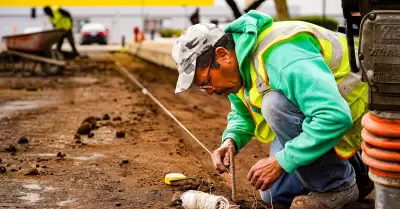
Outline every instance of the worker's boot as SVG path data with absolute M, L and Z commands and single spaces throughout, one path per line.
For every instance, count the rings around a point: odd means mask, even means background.
M 290 209 L 340 209 L 347 205 L 354 203 L 358 199 L 359 193 L 356 183 L 353 186 L 345 190 L 337 192 L 327 192 L 323 193 L 315 192 L 311 192 L 307 195 L 297 196 L 293 201 Z

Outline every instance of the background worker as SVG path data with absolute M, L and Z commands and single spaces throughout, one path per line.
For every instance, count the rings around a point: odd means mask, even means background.
M 65 37 L 68 40 L 71 46 L 74 56 L 79 56 L 79 54 L 75 46 L 75 43 L 72 31 L 73 25 L 72 17 L 70 13 L 64 9 L 61 8 L 57 6 L 45 6 L 43 10 L 44 12 L 48 17 L 54 28 L 58 29 L 62 29 L 66 30 L 66 32 L 57 44 L 57 50 L 61 51 L 61 48 Z
M 361 81 L 360 76 L 350 71 L 346 40 L 339 34 L 309 23 L 297 21 L 283 22 L 274 22 L 270 16 L 256 11 L 250 11 L 227 26 L 224 33 L 213 24 L 197 24 L 186 30 L 173 46 L 172 55 L 178 66 L 179 76 L 175 92 L 179 93 L 188 89 L 193 82 L 201 91 L 205 91 L 209 94 L 228 95 L 232 109 L 228 116 L 228 125 L 222 136 L 222 145 L 213 152 L 213 162 L 218 172 L 223 173 L 230 166 L 228 146 L 235 146 L 235 154 L 248 143 L 253 136 L 265 143 L 272 142 L 269 157 L 258 161 L 249 171 L 247 178 L 256 189 L 260 189 L 264 202 L 271 202 L 270 193 L 265 190 L 270 189 L 274 203 L 289 203 L 292 209 L 339 209 L 369 194 L 374 187 L 367 175 L 368 170 L 361 160 L 358 152 L 361 141 L 361 118 L 367 111 L 367 85 Z

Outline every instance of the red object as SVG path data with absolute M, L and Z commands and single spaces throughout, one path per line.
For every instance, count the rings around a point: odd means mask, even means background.
M 106 34 L 102 31 L 101 31 L 97 34 L 100 36 L 104 36 Z
M 362 135 L 363 140 L 362 145 L 363 154 L 362 155 L 362 159 L 370 168 L 371 173 L 377 176 L 377 177 L 370 175 L 371 180 L 378 184 L 395 187 L 400 187 L 399 181 L 392 181 L 389 179 L 400 179 L 400 120 L 382 118 L 368 112 L 363 118 L 362 121 L 363 128 Z
M 88 36 L 89 34 L 89 32 L 83 32 L 83 36 Z
M 143 31 L 141 31 L 138 27 L 134 27 L 134 31 L 133 29 L 134 35 L 134 41 L 137 42 L 141 42 L 145 40 L 145 36 Z

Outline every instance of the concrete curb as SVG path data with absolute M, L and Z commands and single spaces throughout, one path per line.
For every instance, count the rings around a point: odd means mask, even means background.
M 137 56 L 145 60 L 156 64 L 167 68 L 177 70 L 175 62 L 172 57 L 171 54 L 173 43 L 172 41 L 167 42 L 155 41 L 143 41 L 145 42 L 137 43 L 132 43 L 127 47 L 126 52 L 133 55 Z

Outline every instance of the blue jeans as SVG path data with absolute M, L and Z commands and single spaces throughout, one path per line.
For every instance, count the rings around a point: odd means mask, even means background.
M 270 191 L 261 192 L 261 196 L 264 202 L 271 203 L 271 199 L 270 192 L 271 192 L 273 203 L 283 203 L 290 204 L 295 197 L 301 195 L 306 194 L 310 191 L 320 192 L 335 191 L 339 191 L 347 189 L 356 184 L 354 169 L 348 160 L 338 157 L 335 151 L 332 149 L 323 156 L 306 166 L 300 167 L 292 174 L 284 172 L 282 176 L 270 187 Z M 262 106 L 262 114 L 275 134 L 276 138 L 271 145 L 270 152 L 270 156 L 275 156 L 276 153 L 283 149 L 285 143 L 293 139 L 302 132 L 302 124 L 305 117 L 298 107 L 295 105 L 282 94 L 275 91 L 270 91 L 264 95 Z

